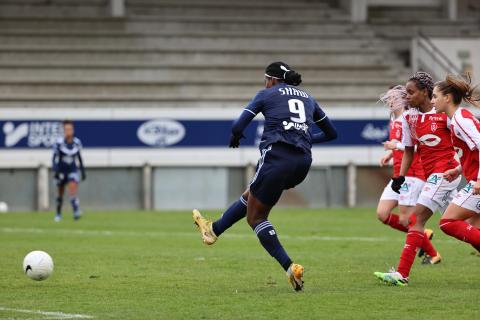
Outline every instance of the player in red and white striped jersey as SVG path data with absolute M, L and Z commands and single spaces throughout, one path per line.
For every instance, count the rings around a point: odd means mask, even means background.
M 460 240 L 471 244 L 476 250 L 480 252 L 480 230 L 474 225 L 478 225 L 478 219 L 480 212 L 480 172 L 479 168 L 480 138 L 480 123 L 475 117 L 470 110 L 460 106 L 463 101 L 479 107 L 480 95 L 475 95 L 475 88 L 471 86 L 471 80 L 469 76 L 465 79 L 449 75 L 445 80 L 435 84 L 432 100 L 435 104 L 439 112 L 445 112 L 451 120 L 451 134 L 453 143 L 458 152 L 461 164 L 457 167 L 446 171 L 443 175 L 450 180 L 456 179 L 462 171 L 468 183 L 455 197 L 440 221 L 440 228 L 447 234 Z
M 425 177 L 422 165 L 419 156 L 415 153 L 413 163 L 407 173 L 405 181 L 399 193 L 394 192 L 391 188 L 391 180 L 384 189 L 377 207 L 377 215 L 379 220 L 390 227 L 404 232 L 408 232 L 408 226 L 416 222 L 416 217 L 412 212 L 425 181 Z M 380 161 L 380 166 L 387 165 L 393 158 L 394 178 L 399 175 L 400 168 L 403 154 L 404 146 L 400 141 L 402 138 L 402 124 L 401 117 L 403 112 L 408 109 L 408 104 L 406 98 L 406 87 L 399 85 L 392 88 L 382 95 L 381 99 L 390 109 L 391 115 L 389 140 L 384 143 L 384 147 L 388 151 Z M 398 214 L 393 213 L 392 210 L 398 206 Z M 429 229 L 429 237 L 432 231 Z
M 403 114 L 402 123 L 402 142 L 405 146 L 405 151 L 402 160 L 399 176 L 392 179 L 392 189 L 398 193 L 405 180 L 405 176 L 413 160 L 415 145 L 421 158 L 427 180 L 418 199 L 414 212 L 417 218 L 415 223 L 410 227 L 406 238 L 406 242 L 399 261 L 398 270 L 386 273 L 376 272 L 375 275 L 386 283 L 396 285 L 408 285 L 408 279 L 418 248 L 424 248 L 428 244 L 424 229 L 427 221 L 438 208 L 443 213 L 452 197 L 457 193 L 456 189 L 460 181 L 460 177 L 449 181 L 444 176 L 444 172 L 457 167 L 458 163 L 455 159 L 455 151 L 452 143 L 446 114 L 437 114 L 431 102 L 433 87 L 433 81 L 431 76 L 424 72 L 418 72 L 406 83 L 407 99 L 411 108 Z M 425 250 L 431 258 L 431 264 L 440 262 L 441 258 L 432 245 Z

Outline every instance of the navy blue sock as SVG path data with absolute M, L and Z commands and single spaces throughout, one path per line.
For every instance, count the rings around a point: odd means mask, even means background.
M 77 212 L 79 209 L 79 202 L 78 197 L 74 197 L 70 198 L 70 201 L 74 212 Z
M 247 201 L 241 195 L 240 199 L 233 203 L 223 214 L 220 219 L 214 222 L 212 226 L 213 231 L 217 237 L 220 235 L 238 221 L 245 217 L 247 212 Z
M 61 214 L 62 207 L 63 201 L 63 197 L 58 196 L 56 199 L 56 214 Z
M 256 225 L 252 227 L 257 235 L 262 245 L 268 253 L 278 261 L 285 271 L 288 269 L 292 262 L 292 261 L 280 243 L 276 234 L 275 230 L 272 225 L 268 220 L 265 220 Z

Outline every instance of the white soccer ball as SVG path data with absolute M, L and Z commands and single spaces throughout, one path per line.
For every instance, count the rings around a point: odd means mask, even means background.
M 0 201 L 0 213 L 4 213 L 8 212 L 8 206 L 6 202 Z
M 49 254 L 43 251 L 32 251 L 25 256 L 23 263 L 23 270 L 28 277 L 34 280 L 39 281 L 47 279 L 53 272 L 54 266 L 53 261 Z

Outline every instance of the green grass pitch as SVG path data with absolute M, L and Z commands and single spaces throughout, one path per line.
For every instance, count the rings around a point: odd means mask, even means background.
M 373 209 L 335 209 L 313 210 L 273 210 L 271 219 L 284 246 L 295 261 L 305 266 L 305 292 L 293 293 L 280 266 L 263 250 L 254 234 L 244 221 L 239 222 L 212 247 L 205 247 L 191 221 L 190 212 L 103 212 L 87 213 L 81 221 L 74 222 L 68 214 L 61 223 L 53 223 L 53 214 L 37 213 L 0 214 L 0 319 L 69 319 L 76 315 L 91 316 L 96 319 L 387 319 L 480 319 L 480 258 L 472 255 L 468 245 L 447 237 L 437 228 L 438 214 L 428 223 L 436 232 L 434 243 L 445 260 L 437 266 L 421 266 L 418 258 L 411 273 L 410 286 L 404 288 L 385 286 L 372 276 L 374 271 L 386 271 L 388 267 L 396 264 L 404 242 L 404 234 L 378 223 Z M 22 273 L 22 260 L 26 253 L 37 249 L 47 251 L 53 258 L 56 267 L 53 276 L 45 281 L 35 283 Z M 203 212 L 211 218 L 219 217 L 220 211 Z

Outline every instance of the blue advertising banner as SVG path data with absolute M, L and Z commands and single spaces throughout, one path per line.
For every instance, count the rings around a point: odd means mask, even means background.
M 75 121 L 75 135 L 80 138 L 84 146 L 88 148 L 161 148 L 184 147 L 224 147 L 228 144 L 232 120 L 188 120 L 154 119 L 152 120 L 81 120 Z M 62 124 L 57 120 L 2 120 L 0 124 L 0 149 L 11 149 L 50 148 L 58 137 L 62 136 Z M 348 146 L 377 145 L 388 138 L 388 120 L 335 120 L 334 122 L 339 134 L 338 139 L 327 144 L 333 146 Z M 246 138 L 242 140 L 242 146 L 257 146 L 263 129 L 263 121 L 253 121 L 247 128 L 245 132 Z M 315 133 L 319 128 L 314 128 Z

